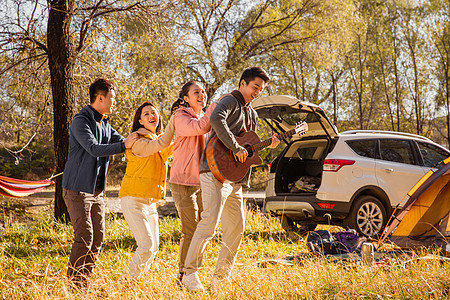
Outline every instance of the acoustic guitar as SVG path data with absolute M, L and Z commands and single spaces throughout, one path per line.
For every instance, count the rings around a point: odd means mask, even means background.
M 255 132 L 251 131 L 243 132 L 240 136 L 235 136 L 236 142 L 247 150 L 248 156 L 244 162 L 245 163 L 240 163 L 234 155 L 231 150 L 224 145 L 217 136 L 211 139 L 208 143 L 206 149 L 206 156 L 209 167 L 216 179 L 223 183 L 227 180 L 233 182 L 238 182 L 244 178 L 251 166 L 260 165 L 262 161 L 258 154 L 258 152 L 271 145 L 271 138 L 261 141 Z M 295 128 L 276 136 L 281 140 L 295 134 L 303 134 L 308 130 L 308 126 L 306 122 L 299 122 Z

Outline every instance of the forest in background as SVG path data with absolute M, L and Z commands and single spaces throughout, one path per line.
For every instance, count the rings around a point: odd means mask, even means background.
M 63 49 L 51 49 L 50 26 L 51 5 L 59 1 L 23 0 L 0 0 L 0 175 L 31 179 L 44 179 L 56 173 L 54 133 L 59 129 L 54 124 L 55 114 L 70 121 L 73 114 L 88 103 L 88 86 L 97 77 L 107 77 L 117 84 L 117 107 L 111 118 L 113 126 L 124 135 L 128 135 L 135 109 L 145 100 L 157 104 L 166 122 L 181 85 L 188 80 L 195 79 L 204 83 L 211 101 L 235 87 L 244 67 L 259 65 L 266 69 L 272 78 L 264 95 L 286 94 L 321 106 L 340 131 L 355 129 L 393 130 L 423 135 L 448 148 L 450 141 L 449 127 L 450 3 L 446 0 L 415 1 L 399 0 L 376 1 L 370 0 L 264 0 L 254 1 L 242 0 L 116 1 L 68 0 L 70 21 L 65 29 L 70 38 L 68 45 L 75 55 L 69 56 L 74 68 L 69 76 L 72 101 L 67 113 L 55 113 L 62 103 L 54 101 L 57 85 L 52 79 L 52 52 Z M 112 164 L 122 170 L 125 164 L 119 154 Z M 264 155 L 266 165 L 274 154 L 266 151 Z M 265 138 L 272 133 L 259 132 Z M 66 137 L 68 131 L 62 131 L 60 136 Z

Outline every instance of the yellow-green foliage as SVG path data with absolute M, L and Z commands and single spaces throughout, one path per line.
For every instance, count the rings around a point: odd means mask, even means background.
M 214 292 L 209 285 L 220 246 L 220 238 L 214 238 L 208 247 L 204 259 L 204 267 L 199 274 L 207 289 L 205 294 L 188 293 L 176 283 L 178 245 L 180 237 L 180 224 L 178 219 L 162 219 L 160 223 L 161 244 L 159 253 L 151 269 L 140 282 L 127 282 L 127 267 L 136 246 L 130 231 L 125 221 L 115 216 L 108 217 L 106 239 L 98 265 L 86 289 L 82 291 L 73 290 L 65 276 L 72 235 L 71 225 L 54 224 L 51 211 L 46 211 L 42 214 L 29 218 L 24 222 L 11 221 L 0 229 L 0 299 L 223 299 L 429 299 L 444 299 L 449 297 L 450 283 L 450 263 L 433 260 L 414 260 L 407 264 L 392 264 L 385 268 L 367 267 L 352 263 L 332 263 L 310 258 L 293 265 L 280 264 L 285 256 L 306 252 L 303 243 L 287 239 L 276 219 L 267 217 L 257 212 L 248 212 L 245 235 L 232 276 L 233 285 Z

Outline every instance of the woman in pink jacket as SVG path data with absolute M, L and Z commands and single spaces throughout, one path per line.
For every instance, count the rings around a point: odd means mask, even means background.
M 184 261 L 193 235 L 200 218 L 200 214 L 202 210 L 202 204 L 200 188 L 199 169 L 199 161 L 206 144 L 206 140 L 205 136 L 211 129 L 209 118 L 216 105 L 215 103 L 211 104 L 207 111 L 204 114 L 203 109 L 206 105 L 207 97 L 205 90 L 201 83 L 192 80 L 183 85 L 180 91 L 178 100 L 173 104 L 172 108 L 175 130 L 175 138 L 173 148 L 173 161 L 170 173 L 170 184 L 173 198 L 180 217 L 181 225 L 181 237 L 179 255 L 179 272 L 176 278 L 181 281 L 183 274 Z

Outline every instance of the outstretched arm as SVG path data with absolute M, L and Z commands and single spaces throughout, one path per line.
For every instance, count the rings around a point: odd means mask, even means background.
M 204 115 L 199 119 L 194 117 L 188 113 L 182 110 L 177 111 L 174 113 L 174 117 L 176 132 L 176 136 L 196 136 L 205 134 L 210 131 L 211 127 L 210 122 L 210 117 L 212 112 L 216 106 L 216 103 L 212 103 L 208 108 Z
M 74 118 L 72 122 L 70 131 L 73 136 L 82 147 L 91 155 L 95 157 L 104 157 L 124 152 L 125 151 L 124 138 L 115 131 L 114 129 L 112 130 L 114 138 L 111 144 L 103 144 L 97 140 L 97 139 L 89 125 L 89 120 L 88 120 L 82 116 L 79 116 Z
M 174 132 L 174 124 L 173 117 L 171 117 L 168 124 L 165 132 L 159 138 L 154 140 L 146 138 L 140 138 L 136 141 L 131 149 L 134 155 L 141 157 L 145 157 L 153 154 L 160 151 L 169 146 L 172 140 Z M 139 129 L 136 133 L 140 133 Z M 140 132 L 146 134 L 146 131 L 142 132 Z

